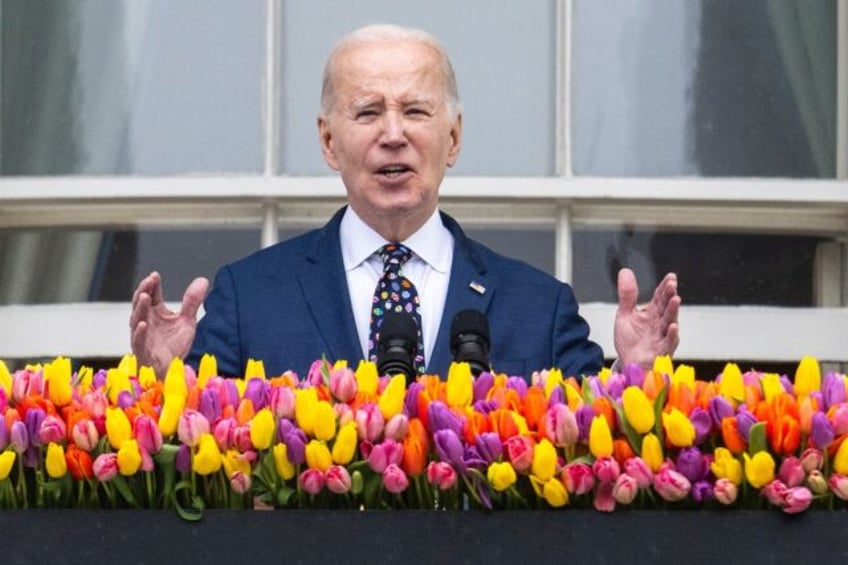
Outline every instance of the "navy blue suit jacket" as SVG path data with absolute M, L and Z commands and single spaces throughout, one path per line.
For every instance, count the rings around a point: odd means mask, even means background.
M 346 360 L 353 369 L 363 357 L 352 312 L 338 233 L 344 207 L 324 227 L 264 249 L 220 269 L 205 303 L 205 316 L 201 319 L 187 362 L 195 367 L 203 352 L 216 355 L 220 375 L 241 376 L 249 358 L 261 360 L 269 377 L 291 369 L 304 376 L 313 361 L 325 355 L 330 361 Z M 446 303 L 432 356 L 427 362 L 427 373 L 445 376 L 451 360 L 449 344 L 451 323 L 456 313 L 470 307 L 485 312 L 490 324 L 492 368 L 497 372 L 528 376 L 535 370 L 558 367 L 567 375 L 595 374 L 603 365 L 602 348 L 588 339 L 589 326 L 580 315 L 571 287 L 524 263 L 503 256 L 467 237 L 452 218 L 442 213 L 443 223 L 456 239 Z

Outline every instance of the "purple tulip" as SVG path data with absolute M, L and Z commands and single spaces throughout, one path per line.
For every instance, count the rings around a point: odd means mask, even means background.
M 494 432 L 484 432 L 477 436 L 476 441 L 477 449 L 482 459 L 489 464 L 499 460 L 503 453 L 503 446 L 498 434 Z
M 738 431 L 745 441 L 749 442 L 750 430 L 753 425 L 757 423 L 757 420 L 755 416 L 745 408 L 741 408 L 737 415 L 736 415 Z
M 566 396 L 564 390 L 562 386 L 556 386 L 551 392 L 548 403 L 548 406 L 551 407 L 555 405 L 562 405 L 567 404 Z
M 135 402 L 134 398 L 130 392 L 126 390 L 122 390 L 118 395 L 117 400 L 117 404 L 122 410 L 132 406 Z
M 675 469 L 684 476 L 692 483 L 702 480 L 705 478 L 709 469 L 706 459 L 699 449 L 695 447 L 682 448 L 676 460 L 676 465 Z
M 483 371 L 475 380 L 473 386 L 473 401 L 475 402 L 485 400 L 494 383 L 494 376 L 487 371 Z
M 221 400 L 222 406 L 229 406 L 237 407 L 239 403 L 239 394 L 238 389 L 233 379 L 223 379 L 221 391 L 222 395 Z
M 714 486 L 705 480 L 698 480 L 692 486 L 691 493 L 692 497 L 695 501 L 700 503 L 709 501 L 715 499 Z
M 27 411 L 24 421 L 26 426 L 27 432 L 31 445 L 37 447 L 41 447 L 43 443 L 41 441 L 38 433 L 44 420 L 46 417 L 46 413 L 41 408 L 32 408 Z
M 575 415 L 577 420 L 579 432 L 578 441 L 587 441 L 591 424 L 595 414 L 591 406 L 585 405 L 578 409 Z
M 404 402 L 404 412 L 411 418 L 418 417 L 418 400 L 419 396 L 425 387 L 422 383 L 416 381 L 409 385 Z
M 298 428 L 293 428 L 285 437 L 283 441 L 286 445 L 287 449 L 287 454 L 290 462 L 295 465 L 302 464 L 305 460 L 305 446 L 308 442 L 308 438 L 304 432 Z
M 453 431 L 455 435 L 461 434 L 462 422 L 458 416 L 452 411 L 442 401 L 434 401 L 429 404 L 428 410 L 429 422 L 431 430 L 435 433 L 441 430 L 449 430 Z
M 2 452 L 8 444 L 9 440 L 9 434 L 7 429 L 6 424 L 4 419 L 0 419 L 0 452 Z M 0 392 L 2 392 L 3 388 L 0 388 Z
M 507 380 L 507 388 L 513 389 L 517 391 L 520 398 L 523 399 L 528 389 L 527 381 L 523 377 L 515 376 L 510 376 Z
M 434 441 L 437 453 L 440 459 L 451 464 L 463 474 L 466 469 L 464 458 L 465 451 L 461 442 L 458 436 L 453 430 L 447 429 L 442 429 L 434 433 Z
M 255 411 L 259 411 L 268 405 L 269 397 L 269 386 L 266 380 L 258 378 L 251 378 L 247 383 L 245 389 L 244 398 L 251 400 Z
M 825 411 L 832 406 L 846 401 L 846 390 L 844 377 L 829 371 L 826 375 L 822 384 L 822 399 L 824 403 L 824 409 Z
M 612 373 L 607 380 L 606 386 L 607 394 L 616 400 L 620 400 L 624 389 L 626 385 L 626 377 L 619 373 Z
M 181 444 L 177 451 L 175 459 L 175 467 L 178 472 L 187 473 L 191 471 L 191 454 L 189 446 L 185 444 Z
M 713 425 L 716 429 L 720 429 L 722 420 L 727 417 L 732 417 L 735 413 L 733 406 L 728 399 L 721 396 L 714 396 L 709 402 L 709 412 Z
M 700 407 L 695 407 L 690 414 L 689 418 L 695 429 L 696 435 L 694 441 L 696 445 L 700 445 L 708 438 L 713 427 L 712 420 L 709 413 Z
M 826 415 L 822 412 L 817 412 L 813 414 L 811 422 L 811 437 L 816 446 L 823 451 L 833 442 L 835 435 L 834 429 Z
M 790 378 L 786 375 L 780 375 L 779 379 L 784 391 L 795 397 L 794 386 Z
M 108 372 L 103 369 L 99 369 L 93 376 L 92 383 L 94 389 L 100 389 L 105 386 L 107 378 Z
M 643 385 L 645 377 L 645 370 L 638 364 L 631 363 L 624 367 L 623 373 L 627 380 L 627 386 L 635 386 L 641 388 Z
M 210 388 L 206 388 L 201 392 L 198 410 L 209 422 L 214 422 L 221 417 L 222 412 L 218 393 Z
M 12 424 L 9 436 L 9 444 L 15 452 L 19 455 L 23 454 L 29 446 L 29 433 L 25 424 L 19 420 L 15 420 Z
M 604 396 L 604 389 L 603 385 L 601 381 L 598 377 L 584 377 L 584 382 L 588 381 L 589 386 L 592 397 L 600 397 Z
M 496 401 L 485 401 L 482 400 L 474 402 L 473 407 L 475 411 L 480 413 L 486 415 L 499 408 L 499 407 Z

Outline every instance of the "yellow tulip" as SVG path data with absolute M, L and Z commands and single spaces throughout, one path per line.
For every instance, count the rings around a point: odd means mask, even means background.
M 113 449 L 120 449 L 124 442 L 132 438 L 132 426 L 126 414 L 122 409 L 109 406 L 106 410 L 105 426 L 109 442 Z
M 379 381 L 376 363 L 369 361 L 361 360 L 355 372 L 357 384 L 357 390 L 367 396 L 375 396 L 377 392 Z
M 695 391 L 695 372 L 693 366 L 682 364 L 675 369 L 670 381 L 672 384 L 680 382 L 686 385 L 691 391 Z
M 152 367 L 144 365 L 145 366 L 141 366 L 139 370 L 138 381 L 143 390 L 147 390 L 154 386 L 157 381 L 157 378 L 155 372 Z
M 49 384 L 49 399 L 55 406 L 59 407 L 64 406 L 71 402 L 72 398 L 71 375 L 71 360 L 61 356 L 44 366 L 44 375 L 45 379 Z
M 0 360 L 0 388 L 5 392 L 7 396 L 11 394 L 12 384 L 12 378 L 7 366 L 4 361 Z
M 260 360 L 248 359 L 247 365 L 245 371 L 244 377 L 244 381 L 246 382 L 253 378 L 265 379 L 265 373 L 263 361 Z
M 16 452 L 11 450 L 0 453 L 0 481 L 7 479 L 13 467 L 16 457 Z M 2 371 L 1 367 L 0 371 Z
M 378 402 L 378 406 L 385 422 L 400 413 L 403 409 L 406 392 L 406 380 L 404 374 L 399 374 L 392 377 L 380 396 Z
M 276 428 L 276 424 L 274 416 L 270 409 L 266 407 L 258 411 L 250 422 L 250 437 L 253 447 L 258 450 L 265 450 L 269 448 L 274 438 Z
M 821 370 L 818 362 L 814 357 L 808 356 L 804 356 L 801 360 L 796 370 L 794 384 L 795 395 L 802 396 L 808 395 L 821 389 Z
M 545 482 L 551 479 L 556 473 L 557 455 L 555 447 L 547 438 L 544 438 L 536 444 L 533 453 L 533 458 L 531 468 L 531 474 L 535 476 L 540 482 Z
M 566 396 L 568 407 L 575 413 L 585 404 L 579 390 L 569 383 L 567 381 L 564 387 Z
M 733 363 L 727 363 L 724 368 L 721 375 L 721 379 L 718 390 L 719 394 L 728 400 L 735 402 L 742 402 L 745 398 L 745 392 L 742 374 L 737 364 Z
M 109 399 L 112 404 L 118 404 L 118 398 L 121 392 L 131 392 L 131 386 L 129 376 L 125 369 L 119 367 L 117 368 L 111 368 L 107 370 L 106 385 Z
M 159 429 L 162 435 L 166 437 L 173 435 L 177 430 L 179 419 L 185 406 L 186 400 L 184 396 L 173 395 L 165 397 L 164 401 L 158 422 Z
M 714 453 L 714 459 L 711 465 L 711 469 L 714 475 L 719 479 L 723 478 L 728 480 L 737 486 L 741 484 L 742 478 L 742 466 L 740 461 L 731 453 L 729 449 L 722 447 L 718 447 Z
M 330 441 L 335 437 L 337 429 L 336 413 L 332 405 L 327 401 L 323 401 L 316 402 L 315 419 L 313 430 L 314 438 L 324 441 Z
M 201 475 L 209 475 L 220 470 L 222 463 L 222 456 L 213 435 L 208 433 L 201 435 L 198 443 L 197 452 L 194 456 L 192 462 L 193 471 Z
M 487 479 L 494 489 L 499 492 L 503 492 L 512 486 L 517 481 L 517 477 L 514 467 L 508 462 L 494 462 L 488 467 L 487 474 Z
M 655 418 L 653 406 L 645 393 L 640 387 L 633 386 L 629 386 L 623 391 L 622 398 L 622 402 L 625 416 L 627 421 L 636 432 L 640 434 L 646 433 L 654 427 L 655 423 Z
M 132 476 L 138 471 L 142 463 L 142 456 L 136 439 L 130 439 L 123 443 L 117 453 L 117 463 L 120 474 L 124 476 Z
M 243 454 L 236 450 L 228 450 L 222 457 L 222 464 L 228 478 L 232 478 L 236 472 L 240 472 L 244 475 L 251 475 L 251 466 L 249 461 Z
M 217 366 L 217 360 L 214 355 L 206 353 L 201 358 L 198 369 L 198 388 L 204 389 L 210 378 L 217 376 L 218 371 Z
M 779 395 L 785 392 L 785 390 L 778 374 L 774 373 L 767 373 L 762 376 L 760 381 L 764 396 L 765 402 L 772 402 L 773 399 Z
M 597 458 L 611 456 L 613 452 L 613 444 L 611 431 L 606 418 L 602 415 L 598 415 L 593 418 L 591 423 L 589 435 L 589 447 L 592 454 Z
M 692 445 L 694 441 L 696 433 L 694 426 L 687 416 L 682 412 L 676 408 L 672 408 L 670 412 L 664 412 L 662 415 L 662 420 L 668 441 L 675 447 L 688 447 Z
M 319 470 L 325 473 L 329 467 L 333 465 L 332 457 L 330 451 L 325 443 L 317 440 L 312 440 L 305 446 L 305 454 L 306 462 L 309 468 Z
M 64 450 L 62 446 L 54 442 L 50 442 L 47 449 L 45 464 L 46 470 L 49 477 L 56 479 L 63 477 L 67 472 L 67 463 L 65 457 Z
M 655 373 L 662 375 L 666 375 L 670 377 L 674 374 L 673 365 L 670 355 L 662 355 L 655 358 L 652 370 Z
M 301 430 L 308 435 L 313 435 L 316 418 L 318 400 L 316 388 L 307 388 L 305 389 L 295 389 L 295 419 L 298 426 Z
M 610 376 L 612 375 L 611 369 L 607 367 L 602 367 L 597 376 L 603 385 L 607 386 L 606 385 Z
M 170 364 L 164 381 L 163 394 L 166 399 L 172 396 L 178 396 L 183 398 L 187 397 L 188 392 L 185 377 L 185 367 L 183 361 L 178 358 L 174 358 Z
M 119 363 L 118 368 L 122 371 L 129 376 L 138 376 L 137 359 L 135 355 L 131 354 L 127 354 L 122 357 Z
M 775 462 L 771 455 L 765 451 L 761 451 L 751 457 L 746 453 L 743 454 L 745 463 L 745 475 L 748 482 L 755 488 L 760 488 L 771 482 L 774 478 Z
M 561 370 L 557 368 L 555 368 L 548 371 L 544 384 L 545 396 L 550 400 L 551 395 L 556 388 L 563 385 L 563 378 Z
M 563 483 L 559 480 L 555 478 L 551 478 L 543 484 L 542 495 L 548 504 L 554 507 L 561 507 L 567 505 L 569 501 L 569 495 Z
M 841 475 L 848 475 L 848 439 L 841 442 L 833 461 L 833 467 L 836 472 Z
M 446 386 L 446 398 L 448 406 L 455 408 L 464 408 L 470 405 L 473 398 L 473 385 L 474 381 L 469 363 L 465 362 L 452 362 L 449 368 Z
M 287 453 L 287 446 L 283 443 L 276 443 L 272 449 L 275 465 L 275 469 L 278 475 L 284 480 L 288 480 L 294 477 L 295 473 L 295 467 L 288 458 Z
M 663 449 L 657 436 L 653 433 L 648 433 L 642 438 L 641 455 L 653 472 L 658 472 L 664 461 Z
M 334 442 L 332 450 L 332 458 L 333 462 L 339 465 L 346 465 L 352 460 L 355 455 L 358 444 L 358 440 L 356 424 L 353 420 L 341 426 Z

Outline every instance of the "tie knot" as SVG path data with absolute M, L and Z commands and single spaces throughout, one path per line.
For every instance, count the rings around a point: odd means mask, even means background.
M 382 259 L 385 271 L 399 272 L 404 263 L 408 261 L 412 254 L 411 250 L 402 244 L 398 243 L 389 243 L 381 247 L 378 252 Z

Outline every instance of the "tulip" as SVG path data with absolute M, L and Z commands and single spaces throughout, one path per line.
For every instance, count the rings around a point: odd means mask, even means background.
M 378 402 L 378 406 L 385 422 L 402 411 L 404 406 L 404 401 L 406 394 L 406 377 L 402 373 L 391 377 L 389 383 L 380 395 Z
M 821 470 L 824 463 L 824 454 L 820 449 L 808 448 L 801 454 L 801 462 L 805 472 L 809 473 L 815 470 Z
M 494 377 L 489 371 L 483 371 L 473 382 L 473 402 L 481 401 L 486 399 L 494 384 Z
M 316 439 L 324 441 L 329 441 L 335 436 L 337 427 L 336 422 L 336 415 L 331 404 L 326 401 L 320 401 L 315 404 L 315 419 L 313 425 L 313 434 Z
M 396 464 L 391 464 L 387 466 L 382 475 L 382 483 L 384 488 L 389 492 L 395 494 L 399 494 L 406 490 L 409 485 L 409 481 L 405 472 Z
M 65 458 L 67 467 L 73 479 L 78 481 L 94 479 L 93 463 L 90 454 L 74 445 L 70 445 L 65 453 Z
M 805 482 L 808 488 L 816 495 L 822 495 L 828 491 L 828 483 L 821 471 L 814 469 L 808 475 Z
M 67 464 L 63 447 L 57 443 L 51 442 L 48 444 L 46 456 L 45 466 L 48 476 L 55 479 L 63 477 L 67 472 Z
M 443 491 L 451 489 L 455 486 L 458 478 L 456 471 L 449 463 L 442 461 L 431 461 L 427 468 L 427 478 L 428 482 Z
M 23 454 L 30 446 L 29 433 L 25 423 L 19 420 L 15 420 L 10 427 L 9 440 L 9 446 L 19 455 Z
M 231 417 L 227 418 L 223 418 L 217 421 L 214 426 L 212 432 L 218 446 L 221 451 L 225 451 L 228 450 L 235 445 L 235 431 L 237 427 L 235 419 Z
M 547 438 L 557 447 L 563 447 L 575 445 L 577 443 L 579 435 L 579 430 L 576 417 L 573 411 L 566 404 L 554 404 L 548 410 L 546 414 L 544 427 Z
M 692 483 L 691 493 L 693 500 L 698 503 L 702 503 L 707 502 L 715 498 L 714 487 L 708 480 L 700 480 Z
M 531 469 L 534 457 L 534 444 L 532 440 L 526 436 L 517 435 L 507 439 L 504 443 L 509 461 L 510 461 L 517 472 L 521 473 L 527 473 Z
M 197 446 L 197 451 L 192 460 L 192 470 L 200 475 L 206 476 L 219 471 L 222 465 L 222 457 L 214 437 L 209 432 L 200 436 Z
M 815 446 L 823 450 L 827 449 L 834 439 L 835 435 L 833 427 L 825 414 L 821 412 L 817 412 L 812 415 L 811 422 L 811 427 L 810 434 Z
M 834 473 L 829 478 L 827 482 L 830 490 L 841 500 L 848 500 L 848 476 L 844 475 L 845 474 Z
M 181 473 L 189 473 L 192 469 L 192 459 L 191 448 L 184 444 L 180 444 L 177 449 L 174 459 L 174 465 L 176 470 Z
M 118 465 L 117 454 L 113 453 L 104 453 L 95 458 L 92 466 L 94 474 L 98 481 L 102 482 L 106 482 L 114 478 L 118 473 Z
M 408 416 L 401 412 L 390 418 L 386 423 L 384 430 L 384 435 L 386 438 L 395 440 L 401 443 L 408 433 L 409 421 Z
M 302 430 L 293 427 L 290 432 L 285 434 L 283 440 L 287 447 L 287 453 L 289 458 L 293 464 L 298 465 L 305 461 L 305 449 L 308 439 Z
M 347 367 L 336 369 L 330 372 L 329 383 L 329 389 L 333 397 L 340 402 L 346 403 L 354 399 L 358 391 L 356 377 L 354 371 Z
M 552 507 L 557 508 L 567 505 L 569 501 L 568 492 L 561 481 L 555 478 L 551 478 L 545 482 L 542 489 L 542 496 L 547 503 Z
M 790 514 L 799 513 L 804 511 L 809 508 L 813 498 L 812 492 L 808 488 L 801 486 L 789 488 L 784 497 L 783 504 L 783 512 Z
M 655 434 L 649 433 L 644 436 L 642 440 L 641 453 L 642 457 L 648 465 L 651 470 L 655 473 L 660 469 L 664 461 L 663 450 L 658 438 Z
M 848 403 L 841 403 L 829 409 L 828 414 L 836 436 L 840 436 L 848 434 Z
M 30 408 L 26 413 L 24 421 L 26 426 L 27 433 L 29 440 L 31 446 L 38 447 L 42 446 L 43 444 L 40 439 L 39 432 L 42 424 L 46 417 L 45 411 L 39 408 Z
M 752 457 L 745 453 L 743 454 L 745 463 L 744 468 L 745 476 L 749 484 L 756 488 L 760 488 L 771 482 L 774 478 L 775 463 L 771 455 L 768 452 L 762 451 L 756 454 Z
M 124 476 L 131 476 L 135 474 L 142 465 L 143 458 L 136 439 L 129 439 L 123 442 L 117 453 L 117 461 L 119 473 Z
M 537 443 L 533 451 L 533 457 L 531 467 L 531 473 L 535 478 L 544 483 L 551 479 L 556 474 L 557 460 L 557 456 L 556 449 L 548 439 L 544 438 Z
M 771 504 L 777 506 L 782 506 L 785 495 L 789 489 L 781 480 L 773 480 L 763 487 L 762 492 L 763 497 Z
M 95 390 L 86 394 L 82 398 L 82 405 L 86 412 L 88 412 L 93 419 L 101 418 L 105 416 L 108 404 L 108 400 L 103 392 L 99 390 Z
M 171 396 L 165 396 L 161 412 L 159 417 L 158 424 L 161 434 L 166 437 L 172 436 L 177 430 L 180 418 L 184 409 L 186 400 L 185 396 L 173 395 Z
M 325 485 L 325 480 L 323 472 L 314 468 L 310 468 L 303 471 L 300 475 L 298 479 L 300 485 L 303 490 L 312 495 L 317 495 L 322 491 Z
M 738 491 L 737 485 L 725 478 L 719 478 L 716 482 L 714 486 L 713 492 L 715 499 L 724 505 L 730 505 L 737 499 Z
M 375 442 L 382 436 L 384 427 L 384 420 L 381 412 L 375 404 L 367 403 L 361 407 L 356 411 L 355 420 L 357 427 L 359 438 L 370 442 Z
M 693 424 L 685 414 L 676 408 L 672 408 L 670 412 L 663 412 L 662 419 L 667 438 L 671 445 L 678 447 L 687 447 L 693 445 L 696 433 Z
M 689 414 L 689 418 L 694 428 L 695 432 L 694 444 L 699 445 L 705 442 L 710 436 L 713 427 L 712 420 L 708 412 L 700 407 L 696 406 Z
M 192 409 L 186 409 L 178 419 L 178 423 L 177 432 L 180 442 L 194 448 L 198 443 L 201 436 L 210 433 L 210 423 L 200 412 Z
M 627 421 L 636 432 L 640 434 L 646 433 L 654 427 L 655 421 L 653 406 L 651 402 L 640 387 L 630 386 L 623 391 L 622 398 L 622 402 L 625 416 Z
M 70 359 L 63 357 L 57 357 L 53 362 L 45 365 L 43 370 L 45 378 L 48 384 L 49 399 L 54 406 L 59 407 L 64 406 L 70 403 L 72 399 L 71 378 L 71 363 Z
M 403 454 L 402 456 L 401 467 L 408 475 L 414 477 L 424 473 L 426 466 L 430 443 L 427 431 L 420 419 L 415 418 L 408 423 L 408 434 L 403 438 L 402 443 Z
M 639 488 L 638 480 L 626 473 L 622 473 L 616 478 L 612 491 L 612 495 L 616 502 L 620 504 L 627 505 L 631 504 L 638 494 Z
M 691 483 L 685 476 L 669 468 L 665 468 L 654 476 L 654 489 L 664 500 L 672 502 L 684 499 L 688 494 L 691 488 Z
M 256 411 L 264 409 L 269 403 L 269 383 L 263 378 L 254 377 L 249 379 L 246 384 L 243 398 L 251 400 L 253 406 Z
M 359 364 L 355 372 L 358 391 L 367 397 L 372 397 L 376 395 L 379 382 L 379 377 L 377 371 L 377 367 L 374 362 L 362 360 Z
M 355 422 L 349 422 L 340 428 L 337 436 L 334 442 L 331 454 L 333 462 L 339 465 L 347 465 L 353 458 L 356 452 L 357 444 L 357 431 Z
M 848 441 L 842 441 L 839 446 L 833 461 L 833 470 L 837 473 L 844 475 L 848 475 Z
M 734 416 L 735 412 L 732 403 L 721 395 L 712 397 L 709 401 L 708 410 L 712 423 L 713 427 L 720 428 L 723 420 L 725 418 Z
M 0 455 L 0 482 L 8 478 L 13 467 L 17 454 L 13 451 L 3 451 Z M 6 367 L 2 366 L 0 370 Z
M 792 456 L 784 458 L 779 467 L 778 474 L 779 478 L 790 488 L 796 487 L 802 484 L 806 478 L 806 474 L 799 458 Z
M 692 482 L 704 479 L 708 469 L 707 461 L 699 449 L 694 447 L 682 449 L 678 455 L 676 462 L 676 470 L 684 475 Z
M 163 444 L 163 440 L 162 435 L 157 425 L 150 416 L 142 414 L 136 417 L 133 424 L 134 435 L 138 442 L 140 448 L 148 453 L 155 455 L 161 451 Z
M 214 422 L 221 417 L 222 411 L 220 396 L 217 390 L 209 388 L 202 390 L 200 396 L 200 402 L 198 410 L 209 422 Z
M 595 477 L 602 483 L 611 483 L 615 481 L 620 474 L 620 466 L 614 458 L 610 457 L 603 457 L 596 459 L 592 465 L 592 470 Z
M 231 479 L 237 473 L 241 473 L 249 476 L 251 472 L 251 462 L 255 457 L 255 452 L 243 453 L 234 450 L 227 450 L 222 456 L 222 463 L 226 476 Z
M 309 468 L 318 470 L 323 473 L 333 464 L 332 456 L 328 447 L 324 442 L 317 440 L 312 440 L 305 446 L 305 454 L 306 462 Z
M 428 408 L 428 416 L 429 426 L 433 433 L 446 429 L 451 430 L 457 435 L 461 435 L 462 429 L 462 420 L 446 405 L 439 401 L 432 401 Z
M 274 416 L 270 409 L 266 407 L 258 411 L 255 416 L 251 421 L 249 427 L 249 431 L 251 443 L 254 449 L 262 451 L 268 449 L 271 445 L 274 438 L 276 425 Z M 252 379 L 255 381 L 260 379 Z
M 821 389 L 821 374 L 819 365 L 817 360 L 810 356 L 804 356 L 801 360 L 796 370 L 794 382 L 795 393 L 800 397 L 804 396 Z
M 229 477 L 229 480 L 232 490 L 238 494 L 245 494 L 250 491 L 252 484 L 251 475 L 243 473 L 240 471 L 236 471 L 233 475 Z
M 742 480 L 742 463 L 727 449 L 719 446 L 714 453 L 714 458 L 710 466 L 713 473 L 717 478 L 725 479 L 738 486 Z
M 39 438 L 42 444 L 57 443 L 62 442 L 66 436 L 66 426 L 63 420 L 57 416 L 49 415 L 42 422 L 38 432 Z
M 570 463 L 564 467 L 561 473 L 560 478 L 568 491 L 576 495 L 582 495 L 591 491 L 594 486 L 595 481 L 592 469 L 588 464 L 582 463 Z
M 589 445 L 590 451 L 595 458 L 607 457 L 611 456 L 613 452 L 612 434 L 606 418 L 602 415 L 598 415 L 593 418 L 589 433 Z
M 480 455 L 484 461 L 490 464 L 501 459 L 503 453 L 503 444 L 498 434 L 493 432 L 484 432 L 476 436 L 476 446 Z
M 495 462 L 490 465 L 487 470 L 487 480 L 497 492 L 503 492 L 515 484 L 517 477 L 515 470 L 509 462 Z
M 291 461 L 288 459 L 286 443 L 278 443 L 273 446 L 272 451 L 274 459 L 276 473 L 284 480 L 288 480 L 295 476 L 295 468 Z
M 315 388 L 300 388 L 295 390 L 295 420 L 298 427 L 308 435 L 313 435 L 313 431 L 316 418 L 316 410 L 318 402 L 317 391 Z
M 734 363 L 727 363 L 719 379 L 719 394 L 728 400 L 734 402 L 742 402 L 745 398 L 745 392 L 743 380 L 741 372 L 738 366 Z
M 345 467 L 338 465 L 332 465 L 325 474 L 325 482 L 328 490 L 336 494 L 345 494 L 351 490 L 351 476 Z
M 12 386 L 12 377 L 5 362 L 0 359 L 0 391 L 4 397 L 10 393 Z M 1 412 L 6 410 L 2 410 Z
M 121 409 L 112 407 L 108 407 L 106 411 L 106 431 L 109 442 L 113 449 L 119 449 L 124 442 L 132 438 L 132 428 L 126 413 Z
M 831 407 L 842 403 L 846 401 L 846 387 L 845 376 L 831 372 L 828 372 L 825 377 L 822 386 L 822 397 L 825 410 Z
M 597 486 L 593 500 L 593 506 L 597 511 L 610 513 L 614 511 L 615 509 L 616 502 L 612 495 L 613 491 L 614 483 L 608 482 L 602 482 Z
M 295 414 L 295 408 L 296 398 L 294 390 L 286 386 L 278 386 L 272 388 L 270 393 L 269 402 L 270 407 L 278 419 L 281 418 L 293 419 Z

